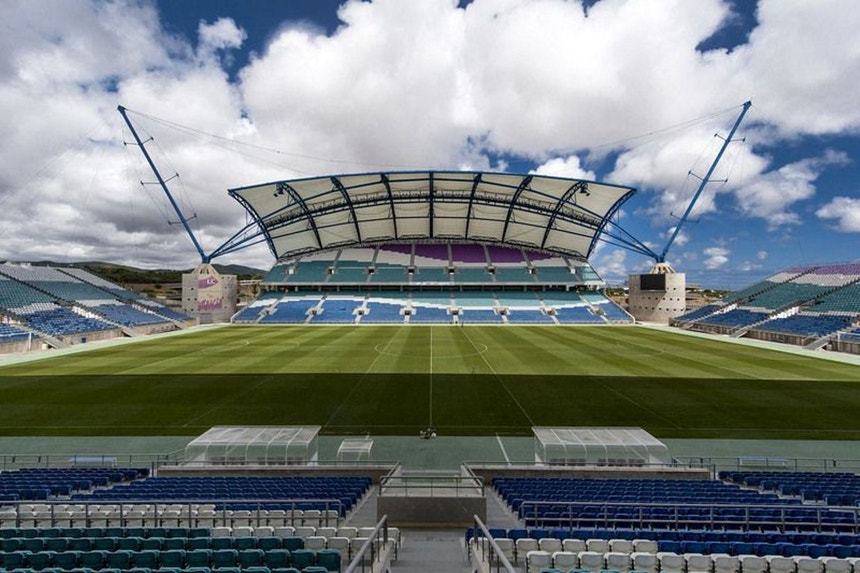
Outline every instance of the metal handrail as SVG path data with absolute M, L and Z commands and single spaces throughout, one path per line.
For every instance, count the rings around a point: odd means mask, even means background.
M 257 526 L 266 525 L 269 518 L 262 514 L 265 505 L 289 506 L 285 516 L 292 525 L 303 519 L 302 514 L 297 514 L 301 509 L 297 505 L 307 503 L 324 504 L 325 509 L 319 519 L 326 525 L 338 525 L 344 512 L 342 501 L 334 498 L 318 499 L 300 498 L 278 499 L 143 499 L 106 499 L 23 500 L 11 502 L 4 502 L 2 506 L 15 508 L 14 526 L 21 528 L 23 522 L 50 519 L 50 527 L 57 526 L 58 522 L 77 518 L 63 515 L 56 508 L 60 506 L 83 506 L 82 526 L 90 527 L 94 521 L 105 519 L 118 519 L 117 526 L 127 527 L 129 520 L 140 519 L 134 513 L 138 507 L 151 507 L 153 511 L 154 526 L 163 526 L 165 521 L 171 520 L 186 521 L 192 528 L 201 520 L 219 520 L 224 524 L 232 518 L 227 512 L 232 510 L 228 505 L 257 506 L 247 510 L 252 514 L 247 518 Z M 215 506 L 215 516 L 197 516 L 195 506 Z M 116 506 L 119 514 L 113 517 L 95 514 L 102 506 Z M 46 512 L 31 512 L 31 515 L 22 515 L 21 506 L 46 506 L 50 509 Z M 182 506 L 179 515 L 164 516 L 160 511 L 170 506 Z M 0 513 L 0 526 L 4 526 L 13 519 L 11 515 Z M 329 510 L 337 511 L 338 517 L 329 516 Z
M 476 545 L 480 544 L 481 554 L 481 560 L 489 565 L 490 569 L 495 565 L 495 572 L 504 571 L 507 573 L 516 573 L 516 571 L 484 524 L 478 516 L 473 516 L 475 534 L 472 540 Z M 484 546 L 485 541 L 489 548 L 488 552 Z M 479 530 L 482 535 L 477 535 Z
M 446 475 L 432 475 L 422 474 L 405 476 L 401 475 L 393 476 L 385 476 L 380 479 L 379 489 L 380 495 L 395 491 L 408 495 L 410 488 L 423 490 L 428 489 L 431 497 L 438 493 L 448 493 L 452 489 L 459 495 L 461 491 L 476 493 L 483 496 L 485 489 L 482 477 L 474 476 Z
M 854 532 L 860 531 L 860 508 L 847 506 L 755 504 L 695 503 L 656 503 L 589 501 L 566 502 L 562 501 L 523 501 L 518 512 L 521 518 L 527 520 L 531 519 L 545 526 L 567 527 L 571 529 L 591 526 L 600 527 L 652 528 L 663 525 L 676 529 L 689 524 L 706 524 L 710 528 L 728 527 L 749 529 L 764 526 L 772 526 L 784 531 L 788 527 L 806 526 L 818 530 L 829 527 L 852 528 Z M 815 519 L 807 521 L 791 519 L 787 512 L 798 510 L 815 511 Z M 549 517 L 540 514 L 539 509 L 547 507 L 568 509 L 568 516 Z M 743 513 L 743 520 L 734 520 L 717 514 L 717 510 L 735 509 Z M 639 510 L 637 516 L 610 515 L 609 508 L 626 508 Z M 644 515 L 647 508 L 668 509 L 672 514 L 666 517 L 653 517 Z M 756 517 L 755 512 L 761 510 L 779 510 L 780 518 L 769 519 Z M 572 515 L 575 507 L 597 507 L 597 512 L 589 516 Z M 684 509 L 696 509 L 707 512 L 707 516 L 694 516 L 682 515 Z M 833 511 L 852 517 L 852 523 L 831 519 Z
M 375 527 L 373 531 L 364 542 L 352 559 L 344 572 L 345 573 L 354 573 L 359 570 L 365 572 L 365 566 L 368 562 L 363 559 L 368 550 L 370 551 L 370 557 L 369 561 L 372 571 L 372 565 L 374 561 L 381 560 L 382 554 L 381 548 L 388 540 L 388 516 L 384 514 Z M 381 531 L 382 535 L 382 542 L 378 543 L 377 539 Z

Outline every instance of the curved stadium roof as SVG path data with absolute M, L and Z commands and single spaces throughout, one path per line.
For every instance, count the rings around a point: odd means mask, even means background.
M 229 190 L 229 194 L 243 205 L 258 224 L 276 258 L 280 260 L 331 248 L 406 241 L 451 241 L 505 244 L 576 257 L 588 258 L 607 219 L 635 192 L 632 188 L 583 180 L 523 174 L 453 171 L 411 171 L 336 175 L 272 182 Z

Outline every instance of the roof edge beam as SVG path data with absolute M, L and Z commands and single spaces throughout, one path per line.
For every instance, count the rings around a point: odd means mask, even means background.
M 482 178 L 482 173 L 478 172 L 473 180 L 469 201 L 466 219 L 466 223 L 464 236 L 468 239 L 469 235 L 470 225 L 472 218 L 472 212 L 475 195 Z
M 298 203 L 305 214 L 305 216 L 318 244 L 321 250 L 323 247 L 320 234 L 313 216 L 311 215 L 306 202 L 292 186 L 285 182 L 279 182 L 276 186 L 275 196 L 276 195 L 288 194 L 292 199 Z
M 353 202 L 344 186 L 338 177 L 333 176 L 329 178 L 335 187 L 342 195 L 347 205 L 353 220 L 356 236 L 359 243 L 363 242 L 362 241 L 361 233 Z
M 397 219 L 395 207 L 395 203 L 389 179 L 387 174 L 383 173 L 380 176 L 381 182 L 386 190 L 389 199 L 391 211 L 391 219 L 393 226 L 395 240 L 399 239 L 399 235 L 397 225 Z
M 572 198 L 579 192 L 586 195 L 590 195 L 588 188 L 588 183 L 584 181 L 578 181 L 567 189 L 556 205 L 549 219 L 541 244 L 541 248 L 544 249 L 550 233 L 553 230 L 555 222 L 564 204 Z
M 520 196 L 523 192 L 530 184 L 533 178 L 533 175 L 529 175 L 523 178 L 511 199 L 509 208 L 506 217 L 501 238 L 502 242 L 504 242 L 506 238 L 508 228 L 514 211 L 517 205 L 517 202 Z

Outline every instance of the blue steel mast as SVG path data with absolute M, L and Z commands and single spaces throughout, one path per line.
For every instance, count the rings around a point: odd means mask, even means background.
M 661 253 L 655 257 L 656 263 L 664 263 L 669 250 L 677 237 L 682 227 L 689 217 L 702 192 L 709 181 L 716 167 L 729 144 L 733 141 L 733 136 L 738 128 L 751 105 L 751 101 L 747 101 L 742 105 L 742 110 L 711 165 L 708 171 L 690 201 L 684 213 L 679 221 L 666 245 Z
M 164 192 L 186 231 L 201 258 L 202 263 L 210 263 L 211 257 L 204 252 L 188 222 L 177 203 L 147 150 L 144 143 L 141 139 L 126 113 L 126 108 L 120 105 L 117 109 L 130 129 L 131 133 L 142 152 L 146 160 L 156 177 L 158 183 Z

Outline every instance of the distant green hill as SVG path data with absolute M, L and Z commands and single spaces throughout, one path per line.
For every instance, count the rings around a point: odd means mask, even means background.
M 112 282 L 123 284 L 153 284 L 176 283 L 181 282 L 181 275 L 193 269 L 178 270 L 174 269 L 141 269 L 129 266 L 97 261 L 73 263 L 58 263 L 50 261 L 38 261 L 29 263 L 36 266 L 68 267 L 81 268 Z M 223 265 L 215 264 L 214 266 L 220 274 L 237 275 L 239 280 L 249 280 L 262 278 L 267 271 L 240 265 Z

